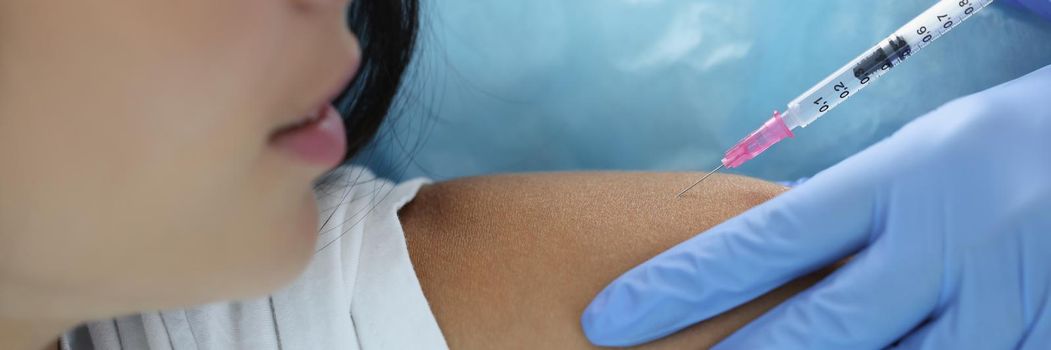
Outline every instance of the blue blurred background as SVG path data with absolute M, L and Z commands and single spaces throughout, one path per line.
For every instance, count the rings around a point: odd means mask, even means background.
M 545 0 L 511 1 L 443 0 L 425 3 L 419 58 L 414 62 L 399 103 L 374 147 L 358 158 L 382 176 L 398 180 L 420 176 L 441 179 L 489 173 L 562 170 L 709 170 L 717 165 L 723 151 L 769 118 L 774 109 L 782 110 L 789 101 L 929 7 L 932 0 L 847 1 L 695 0 Z M 952 99 L 991 87 L 1051 63 L 1051 23 L 1014 8 L 995 6 L 978 15 L 821 120 L 734 172 L 772 180 L 789 180 L 812 175 L 890 134 L 907 122 Z

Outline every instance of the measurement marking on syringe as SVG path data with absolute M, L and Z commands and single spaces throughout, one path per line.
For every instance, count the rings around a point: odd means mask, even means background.
M 850 97 L 855 95 L 874 81 L 905 61 L 937 39 L 950 31 L 995 0 L 941 0 L 871 49 L 838 70 L 788 104 L 788 108 L 783 115 L 778 112 L 762 126 L 729 149 L 725 154 L 721 166 L 708 174 L 714 173 L 723 168 L 735 168 L 757 156 L 784 138 L 793 137 L 792 129 L 806 126 L 818 119 Z M 679 194 L 680 196 L 689 190 L 691 186 Z

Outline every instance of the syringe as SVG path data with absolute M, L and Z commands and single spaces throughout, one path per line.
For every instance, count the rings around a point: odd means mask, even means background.
M 751 134 L 740 141 L 726 152 L 721 165 L 678 194 L 681 196 L 722 168 L 735 168 L 754 158 L 782 139 L 794 136 L 791 130 L 809 125 L 860 91 L 904 61 L 991 4 L 995 0 L 941 0 L 880 43 L 846 65 L 791 102 L 784 113 L 775 111 L 773 117 Z

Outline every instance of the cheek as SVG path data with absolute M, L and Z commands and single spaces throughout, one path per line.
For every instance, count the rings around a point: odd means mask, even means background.
M 7 232 L 20 232 L 17 248 L 0 249 L 11 271 L 24 271 L 44 284 L 126 298 L 152 309 L 151 301 L 188 301 L 162 292 L 196 284 L 203 286 L 186 297 L 217 297 L 255 293 L 289 280 L 306 263 L 313 250 L 317 216 L 309 183 L 317 170 L 295 165 L 266 147 L 269 132 L 289 116 L 298 116 L 324 95 L 357 50 L 339 23 L 343 14 L 314 18 L 289 10 L 285 1 L 212 1 L 150 2 L 105 0 L 121 6 L 72 6 L 36 24 L 58 40 L 36 44 L 48 54 L 30 58 L 4 81 L 17 82 L 19 89 L 4 90 L 5 98 L 24 104 L 0 106 L 1 115 L 33 116 L 18 121 L 18 128 L 0 128 L 0 156 L 6 169 L 20 169 L 0 175 L 4 195 L 0 197 L 0 228 Z M 43 255 L 55 260 L 53 264 L 37 264 Z M 75 273 L 57 267 L 83 266 Z M 158 270 L 168 277 L 157 280 Z
M 121 176 L 142 185 L 127 193 L 149 193 L 153 204 L 132 208 L 138 213 L 163 212 L 169 214 L 161 218 L 174 229 L 140 243 L 146 245 L 166 242 L 168 253 L 150 256 L 183 278 L 173 278 L 171 283 L 194 282 L 203 288 L 196 295 L 207 296 L 221 290 L 224 296 L 242 296 L 275 287 L 295 276 L 310 257 L 316 235 L 317 215 L 309 183 L 316 170 L 294 165 L 265 145 L 272 128 L 312 108 L 339 77 L 339 61 L 346 61 L 345 54 L 330 54 L 334 45 L 346 45 L 346 34 L 299 15 L 274 8 L 234 14 L 200 35 L 212 39 L 186 43 L 197 46 L 187 52 L 209 53 L 180 58 L 166 80 L 148 104 L 156 114 L 154 119 L 129 124 L 151 137 L 132 141 L 138 146 L 122 159 L 140 159 L 140 163 L 126 164 Z

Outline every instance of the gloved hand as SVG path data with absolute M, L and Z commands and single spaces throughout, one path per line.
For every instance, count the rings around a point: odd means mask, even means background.
M 1002 0 L 1006 3 L 1027 9 L 1051 21 L 1051 0 Z
M 876 349 L 895 344 L 905 349 L 1051 349 L 1051 65 L 1015 81 L 954 101 L 913 122 L 889 138 L 823 172 L 798 187 L 677 246 L 623 275 L 599 294 L 583 314 L 582 323 L 587 337 L 597 345 L 624 346 L 650 341 L 733 308 L 802 275 L 856 253 L 853 260 L 813 287 L 786 301 L 719 344 L 720 349 Z

